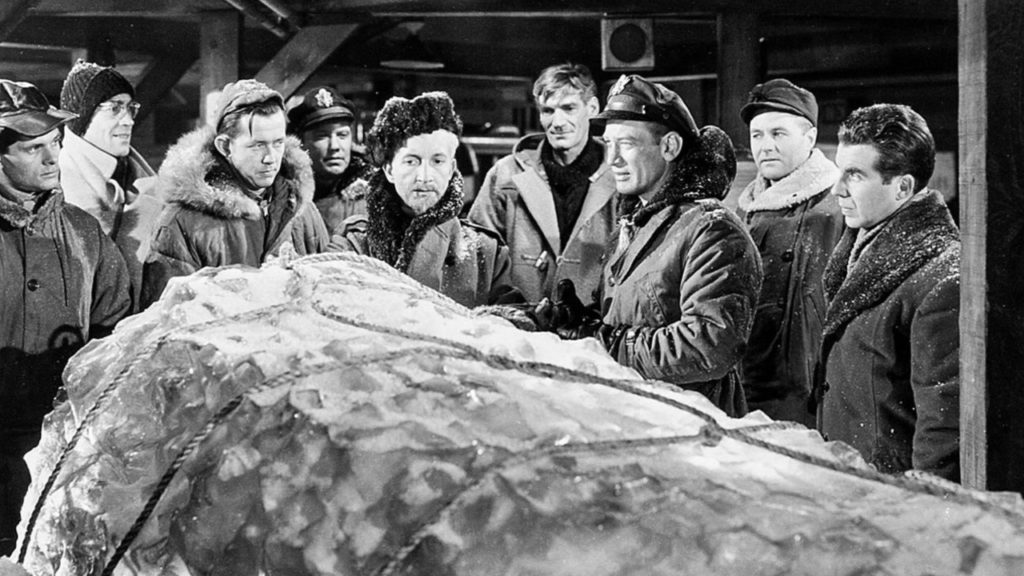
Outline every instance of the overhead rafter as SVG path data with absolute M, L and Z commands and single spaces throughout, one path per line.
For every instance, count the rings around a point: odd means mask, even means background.
M 338 24 L 324 26 L 320 25 L 305 27 L 295 34 L 283 48 L 256 74 L 255 78 L 277 90 L 286 98 L 290 97 L 331 55 L 342 43 L 359 29 L 358 24 Z

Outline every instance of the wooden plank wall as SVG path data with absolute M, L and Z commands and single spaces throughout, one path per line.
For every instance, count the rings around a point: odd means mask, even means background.
M 976 488 L 1024 492 L 1024 4 L 1015 0 L 959 0 L 960 21 L 959 44 L 959 93 L 960 212 L 963 244 L 961 279 L 961 456 L 964 485 Z

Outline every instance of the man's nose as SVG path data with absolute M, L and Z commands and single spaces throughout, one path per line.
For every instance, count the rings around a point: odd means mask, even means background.
M 337 150 L 341 148 L 341 138 L 335 135 L 329 136 L 328 145 L 328 150 Z
M 43 162 L 48 165 L 57 163 L 61 150 L 60 146 L 49 147 L 51 146 L 45 146 L 43 153 Z
M 849 194 L 841 177 L 833 186 L 830 192 L 833 195 L 839 197 L 845 197 Z

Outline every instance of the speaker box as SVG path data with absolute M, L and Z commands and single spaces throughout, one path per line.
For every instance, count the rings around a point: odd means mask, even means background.
M 602 59 L 602 69 L 606 71 L 628 71 L 653 69 L 655 64 L 653 38 L 653 19 L 612 19 L 608 18 L 601 20 Z

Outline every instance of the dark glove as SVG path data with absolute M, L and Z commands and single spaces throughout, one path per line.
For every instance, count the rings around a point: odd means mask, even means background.
M 564 339 L 579 339 L 589 337 L 593 337 L 597 339 L 613 358 L 617 358 L 619 349 L 629 330 L 629 326 L 616 326 L 603 323 L 599 321 L 581 324 L 578 329 L 564 334 L 559 332 L 560 337 Z
M 593 308 L 585 306 L 576 293 L 574 283 L 568 279 L 563 279 L 557 284 L 553 301 L 546 298 L 539 303 L 534 311 L 540 328 L 560 334 L 573 332 L 585 324 L 600 323 L 600 314 Z

